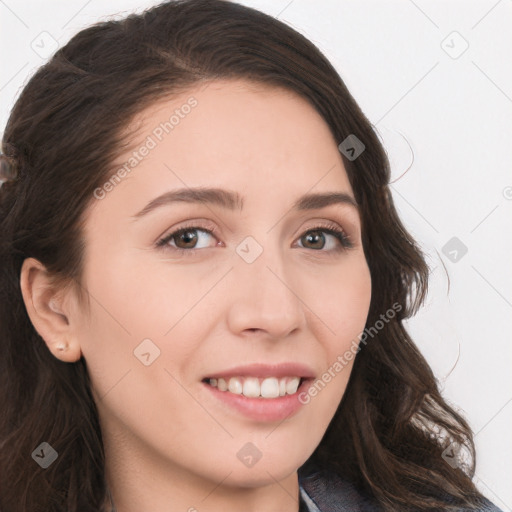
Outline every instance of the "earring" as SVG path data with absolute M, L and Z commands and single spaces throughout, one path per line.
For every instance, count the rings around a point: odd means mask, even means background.
M 67 343 L 61 342 L 59 343 L 58 343 L 56 347 L 59 352 L 62 352 L 66 351 L 68 347 Z

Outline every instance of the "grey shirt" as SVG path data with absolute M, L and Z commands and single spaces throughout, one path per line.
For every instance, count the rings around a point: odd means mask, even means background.
M 306 471 L 301 468 L 299 472 L 299 512 L 381 512 L 381 508 L 374 500 L 358 491 L 354 486 L 335 475 L 324 470 L 319 469 Z M 486 499 L 478 512 L 503 512 Z M 460 509 L 460 512 L 470 512 L 468 509 Z M 449 497 L 446 504 L 450 503 Z M 473 508 L 471 512 L 476 512 Z

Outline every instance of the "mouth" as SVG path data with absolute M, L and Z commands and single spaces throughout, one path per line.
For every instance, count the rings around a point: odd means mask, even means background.
M 293 362 L 284 362 L 279 364 L 273 363 L 269 364 L 257 363 L 220 370 L 205 375 L 201 382 L 215 402 L 219 404 L 222 409 L 230 414 L 234 412 L 237 416 L 241 415 L 250 420 L 261 423 L 281 422 L 285 420 L 290 420 L 303 409 L 304 403 L 300 398 L 302 393 L 306 392 L 313 382 L 317 372 L 307 365 Z
M 206 377 L 202 382 L 220 391 L 237 395 L 241 395 L 247 398 L 273 399 L 290 395 L 295 395 L 299 389 L 308 378 L 290 375 L 282 377 L 273 376 L 267 377 L 242 376 L 222 377 Z

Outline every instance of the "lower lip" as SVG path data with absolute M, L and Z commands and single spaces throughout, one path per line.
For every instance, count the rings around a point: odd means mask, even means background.
M 253 420 L 261 422 L 273 422 L 282 421 L 296 414 L 303 404 L 299 401 L 299 394 L 307 391 L 312 379 L 305 379 L 299 387 L 296 393 L 275 398 L 249 398 L 239 394 L 235 394 L 228 391 L 221 391 L 217 388 L 205 383 L 202 384 L 217 398 L 238 412 Z

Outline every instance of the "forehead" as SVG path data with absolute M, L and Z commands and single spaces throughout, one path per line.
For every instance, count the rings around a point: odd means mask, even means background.
M 290 196 L 290 200 L 309 191 L 318 192 L 335 190 L 352 191 L 350 186 L 336 142 L 326 122 L 308 101 L 291 90 L 240 80 L 218 80 L 208 83 L 199 84 L 180 94 L 154 104 L 142 111 L 127 128 L 130 133 L 130 149 L 119 155 L 115 168 L 124 167 L 127 171 L 106 198 L 111 202 L 125 197 L 141 204 L 164 191 L 189 186 L 229 187 L 244 196 L 263 197 L 267 203 L 273 199 L 282 202 L 284 196 Z

